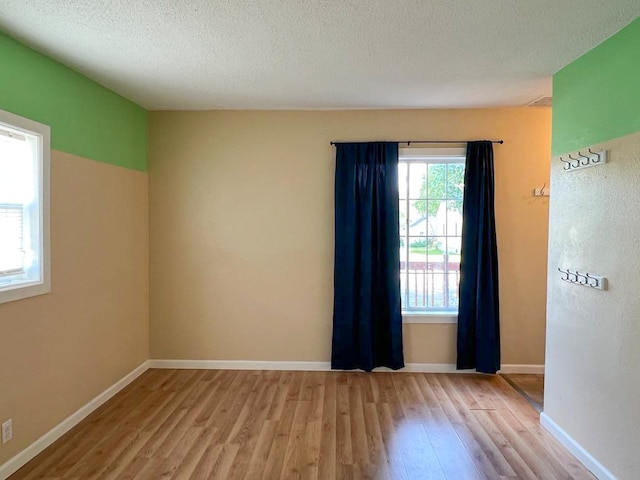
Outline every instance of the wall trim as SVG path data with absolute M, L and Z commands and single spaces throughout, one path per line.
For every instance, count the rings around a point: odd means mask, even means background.
M 296 361 L 267 361 L 235 360 L 195 360 L 173 359 L 151 359 L 149 362 L 149 368 L 168 369 L 200 369 L 223 370 L 270 370 L 305 371 L 325 371 L 330 370 L 330 362 Z
M 543 412 L 540 416 L 540 424 L 547 430 L 575 457 L 600 480 L 617 480 L 615 476 L 567 433 L 547 415 Z
M 545 374 L 545 365 L 525 364 L 506 364 L 508 365 L 503 365 L 499 373 L 508 374 Z
M 169 359 L 151 359 L 149 363 L 149 368 L 180 369 L 204 369 L 253 370 L 313 371 L 331 371 L 330 362 L 294 361 L 263 361 L 241 360 L 191 360 Z M 436 363 L 408 363 L 399 372 L 449 373 L 474 373 L 474 370 L 456 370 L 456 364 Z M 534 373 L 539 374 L 544 373 L 544 365 L 525 365 L 516 364 L 512 365 L 504 365 L 499 373 Z M 394 371 L 386 368 L 379 368 L 375 371 Z
M 140 365 L 119 380 L 50 430 L 34 442 L 18 453 L 0 466 L 0 479 L 4 480 L 14 473 L 40 453 L 76 425 L 122 390 L 146 371 L 149 367 L 149 361 L 145 361 Z

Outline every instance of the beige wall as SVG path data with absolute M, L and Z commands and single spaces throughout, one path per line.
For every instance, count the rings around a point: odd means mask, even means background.
M 149 112 L 150 160 L 150 333 L 152 358 L 326 361 L 330 358 L 333 274 L 333 198 L 334 150 L 329 140 L 476 139 L 504 139 L 506 144 L 495 147 L 497 223 L 500 261 L 503 363 L 513 364 L 543 364 L 544 356 L 548 199 L 531 197 L 532 189 L 547 181 L 550 155 L 550 111 L 545 109 L 395 111 L 235 112 Z M 407 362 L 448 363 L 455 362 L 455 325 L 405 325 L 405 357 Z
M 13 419 L 14 439 L 0 448 L 0 465 L 31 443 L 148 358 L 148 195 L 147 174 L 54 151 L 52 155 L 51 192 L 52 293 L 0 305 L 0 420 Z
M 638 277 L 640 270 L 640 220 L 637 214 L 640 209 L 640 133 L 592 146 L 593 151 L 608 150 L 609 164 L 572 172 L 564 172 L 559 158 L 552 160 L 552 196 L 550 218 L 548 297 L 547 356 L 545 386 L 545 414 L 621 480 L 639 479 L 640 411 L 639 407 L 640 391 L 640 296 L 638 292 Z M 606 292 L 561 282 L 558 267 L 598 274 L 608 278 L 609 288 Z

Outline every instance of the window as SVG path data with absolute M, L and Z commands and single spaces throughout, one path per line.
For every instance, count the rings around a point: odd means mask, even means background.
M 49 271 L 49 194 L 49 127 L 33 121 L 0 110 L 0 303 L 45 293 L 50 290 Z
M 462 223 L 462 208 L 464 180 L 465 151 L 458 149 L 408 149 L 400 149 L 399 168 L 401 293 L 403 317 L 426 322 L 449 323 L 455 320 L 458 308 L 458 291 L 460 275 L 460 258 Z M 429 320 L 428 315 L 439 318 Z

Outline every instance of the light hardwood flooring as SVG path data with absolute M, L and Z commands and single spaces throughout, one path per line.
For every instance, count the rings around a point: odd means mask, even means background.
M 149 370 L 10 478 L 14 480 L 43 478 L 52 479 L 375 479 L 405 480 L 420 479 L 591 479 L 595 478 L 539 424 L 537 412 L 500 376 L 456 374 L 249 371 L 182 370 Z
M 528 400 L 536 410 L 540 412 L 543 410 L 544 388 L 544 375 L 534 374 L 506 374 L 502 376 Z

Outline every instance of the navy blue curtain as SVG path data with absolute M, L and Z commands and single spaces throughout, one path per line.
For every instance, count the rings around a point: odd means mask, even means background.
M 457 341 L 457 369 L 473 369 L 485 373 L 496 373 L 500 368 L 500 342 L 498 280 L 498 263 L 495 224 L 494 203 L 494 170 L 493 147 L 490 141 L 468 142 L 465 170 L 465 183 L 464 187 L 460 290 Z
M 332 369 L 361 369 L 367 371 L 379 366 L 397 369 L 404 367 L 400 291 L 398 157 L 398 144 L 389 142 L 336 144 L 335 205 L 335 252 Z

